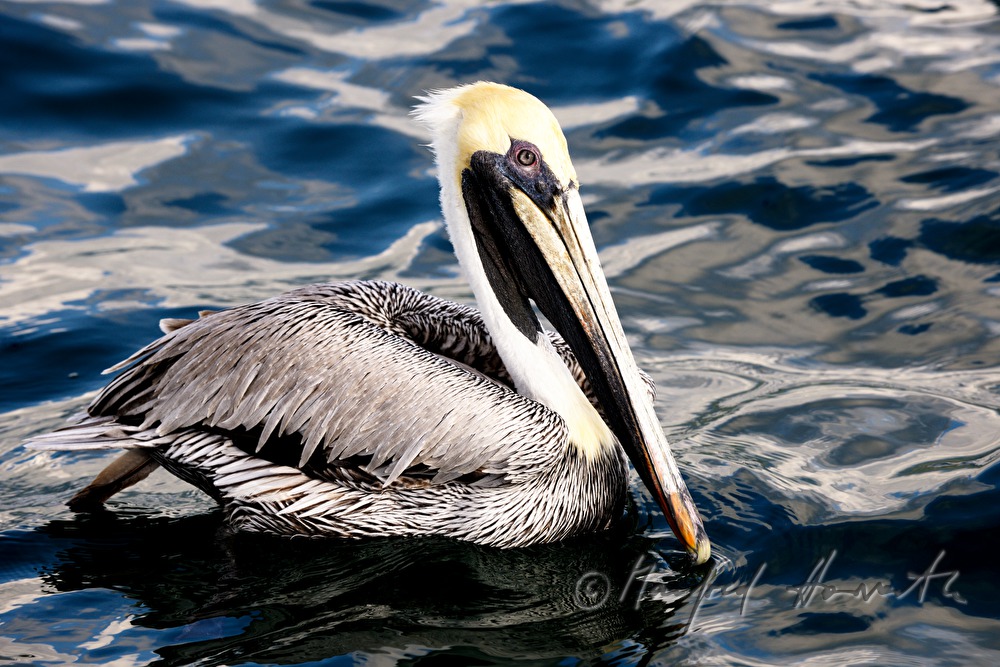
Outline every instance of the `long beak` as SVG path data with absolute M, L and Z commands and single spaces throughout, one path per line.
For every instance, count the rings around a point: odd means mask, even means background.
M 516 267 L 509 271 L 520 276 L 518 287 L 524 296 L 532 299 L 569 344 L 585 372 L 601 404 L 611 428 L 668 520 L 673 532 L 698 565 L 710 558 L 711 546 L 697 510 L 676 465 L 625 336 L 594 245 L 580 197 L 576 187 L 562 188 L 551 175 L 524 184 L 489 153 L 476 153 L 464 187 L 467 203 L 473 194 L 473 206 L 490 207 L 492 216 L 469 216 L 493 220 L 488 230 L 476 230 L 493 238 L 497 248 L 506 247 L 517 252 Z M 477 204 L 473 190 L 479 191 Z

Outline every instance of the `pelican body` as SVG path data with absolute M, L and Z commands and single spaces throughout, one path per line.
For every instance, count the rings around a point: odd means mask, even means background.
M 108 371 L 122 372 L 98 394 L 78 422 L 28 443 L 39 449 L 116 449 L 125 451 L 69 502 L 75 510 L 91 509 L 161 466 L 218 499 L 235 529 L 283 534 L 349 537 L 441 535 L 499 547 L 525 546 L 605 529 L 620 516 L 628 491 L 628 458 L 663 511 L 683 546 L 699 564 L 710 557 L 710 545 L 653 409 L 651 382 L 637 368 L 611 298 L 586 219 L 564 135 L 548 107 L 526 92 L 498 84 L 482 82 L 428 94 L 414 114 L 431 131 L 446 226 L 480 310 L 452 303 L 391 282 L 361 281 L 307 286 L 261 302 L 160 325 L 166 334 Z M 532 302 L 558 331 L 543 330 Z

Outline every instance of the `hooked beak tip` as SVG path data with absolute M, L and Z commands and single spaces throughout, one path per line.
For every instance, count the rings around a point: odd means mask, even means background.
M 692 559 L 694 565 L 701 565 L 708 561 L 711 555 L 711 544 L 697 511 L 688 493 L 674 492 L 668 495 L 668 517 L 675 534 Z
M 707 562 L 711 556 L 711 544 L 704 532 L 696 542 L 693 550 L 689 549 L 689 553 L 692 559 L 694 565 L 701 565 Z

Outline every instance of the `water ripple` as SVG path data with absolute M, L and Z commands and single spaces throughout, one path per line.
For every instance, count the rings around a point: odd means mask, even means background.
M 1000 244 L 996 139 L 1000 126 L 996 3 L 983 0 L 744 0 L 721 3 L 604 0 L 588 3 L 182 1 L 165 3 L 76 1 L 0 4 L 0 387 L 0 656 L 24 663 L 195 664 L 456 661 L 481 663 L 764 664 L 990 664 L 996 649 L 1000 594 L 989 558 L 997 543 Z M 517 554 L 432 542 L 292 547 L 228 536 L 210 501 L 166 473 L 120 495 L 107 515 L 71 516 L 61 503 L 105 462 L 101 455 L 27 452 L 18 443 L 81 410 L 105 380 L 98 373 L 155 336 L 157 320 L 263 298 L 304 282 L 382 277 L 471 303 L 441 223 L 426 135 L 407 116 L 416 94 L 477 79 L 496 79 L 527 88 L 549 103 L 565 127 L 597 244 L 636 357 L 658 383 L 657 408 L 714 542 L 715 560 L 703 571 L 686 568 L 665 519 L 635 479 L 631 514 L 609 535 Z M 833 563 L 826 580 L 845 590 L 884 581 L 899 593 L 940 553 L 963 603 L 932 585 L 926 599 L 840 595 L 796 607 L 795 594 L 819 562 Z
M 996 387 L 1000 385 L 1000 374 L 993 370 L 943 372 L 936 369 L 886 369 L 803 366 L 787 354 L 715 350 L 710 355 L 663 359 L 651 367 L 660 387 L 659 402 L 667 407 L 683 460 L 714 481 L 746 469 L 778 493 L 799 501 L 808 496 L 812 506 L 799 522 L 816 524 L 853 515 L 887 515 L 904 510 L 911 512 L 948 490 L 979 488 L 971 481 L 1000 458 L 1000 449 L 992 435 L 1000 428 Z

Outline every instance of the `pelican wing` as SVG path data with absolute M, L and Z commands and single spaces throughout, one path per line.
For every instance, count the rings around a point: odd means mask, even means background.
M 438 484 L 471 474 L 480 484 L 511 482 L 536 473 L 559 456 L 567 440 L 564 421 L 549 409 L 516 393 L 504 383 L 506 375 L 477 311 L 391 282 L 352 282 L 304 287 L 262 302 L 210 314 L 174 329 L 111 370 L 126 368 L 89 406 L 92 417 L 109 416 L 162 436 L 195 427 L 224 432 L 271 459 L 313 469 L 357 465 L 387 485 L 409 471 Z

